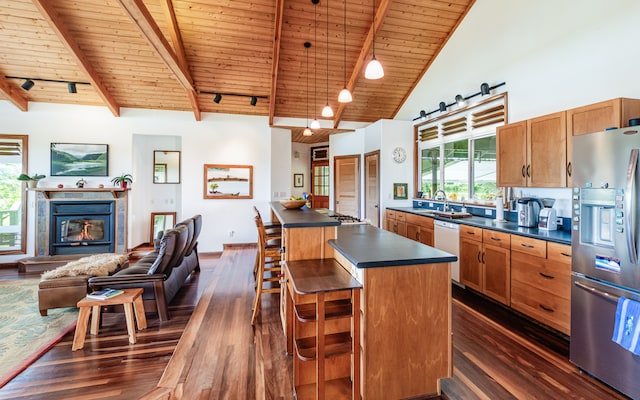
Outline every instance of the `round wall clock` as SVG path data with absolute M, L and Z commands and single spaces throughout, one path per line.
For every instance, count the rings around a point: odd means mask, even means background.
M 406 159 L 406 152 L 404 148 L 400 147 L 396 147 L 393 151 L 393 160 L 397 163 L 403 163 Z

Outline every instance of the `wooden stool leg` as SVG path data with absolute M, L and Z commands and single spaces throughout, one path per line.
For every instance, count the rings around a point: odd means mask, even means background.
M 132 303 L 123 303 L 125 314 L 126 324 L 129 337 L 129 341 L 132 345 L 136 343 L 136 333 L 133 319 L 134 319 Z
M 97 305 L 96 306 L 92 306 L 91 327 L 90 331 L 91 335 L 97 335 L 99 330 L 101 314 L 101 307 Z
M 147 323 L 146 318 L 142 296 L 138 296 L 133 303 L 135 314 L 137 326 L 138 330 L 143 330 L 147 328 Z
M 75 351 L 84 347 L 85 336 L 90 312 L 90 307 L 81 307 L 79 313 L 72 347 L 72 351 Z

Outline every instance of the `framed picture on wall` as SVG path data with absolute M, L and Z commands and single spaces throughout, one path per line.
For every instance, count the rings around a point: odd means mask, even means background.
M 294 187 L 298 188 L 300 187 L 304 187 L 304 174 L 296 174 L 298 173 L 294 174 Z
M 108 176 L 108 144 L 87 144 L 65 143 L 51 143 L 51 162 L 50 166 L 51 176 L 79 176 L 83 177 L 94 176 Z
M 212 164 L 204 164 L 204 199 L 249 199 L 253 198 L 252 185 L 252 176 L 253 166 L 249 165 L 234 165 Z
M 408 184 L 406 183 L 394 183 L 393 186 L 394 190 L 393 191 L 393 196 L 394 200 L 403 199 L 408 199 Z

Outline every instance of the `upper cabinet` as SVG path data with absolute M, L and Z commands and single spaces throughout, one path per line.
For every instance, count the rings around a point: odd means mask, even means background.
M 628 126 L 629 119 L 640 117 L 640 100 L 636 99 L 622 98 L 614 99 L 585 106 L 572 109 L 567 111 L 567 129 L 570 135 L 573 136 L 602 131 L 611 127 L 619 128 Z
M 497 186 L 504 187 L 527 187 L 563 187 L 567 185 L 568 158 L 567 143 L 566 116 L 565 111 L 498 127 L 496 144 L 497 152 Z

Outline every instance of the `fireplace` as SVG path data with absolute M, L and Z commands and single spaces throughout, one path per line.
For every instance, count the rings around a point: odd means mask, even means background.
M 50 222 L 49 255 L 72 254 L 107 253 L 114 252 L 115 244 L 115 232 L 114 228 L 115 214 L 115 202 L 111 200 L 99 200 L 85 201 L 50 201 Z

